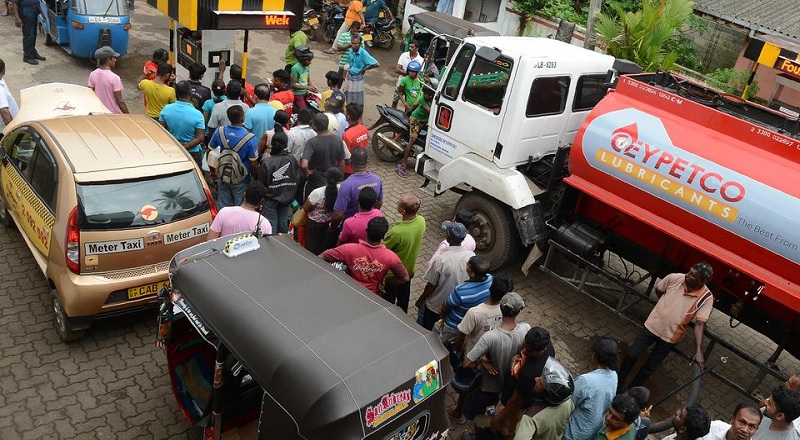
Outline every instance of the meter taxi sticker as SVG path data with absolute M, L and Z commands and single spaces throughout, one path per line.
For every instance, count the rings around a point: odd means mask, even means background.
M 158 216 L 158 210 L 155 206 L 151 205 L 144 205 L 139 212 L 143 219 L 147 221 L 154 221 Z
M 163 242 L 168 245 L 177 242 L 191 239 L 200 236 L 204 236 L 208 234 L 209 230 L 209 224 L 208 222 L 195 226 L 165 234 L 163 236 Z
M 400 413 L 410 406 L 412 398 L 412 390 L 406 389 L 385 394 L 376 402 L 372 405 L 367 406 L 365 413 L 365 420 L 367 427 L 376 428 Z
M 137 239 L 131 239 L 111 241 L 85 243 L 85 253 L 90 255 L 118 253 L 142 250 L 144 249 L 144 240 L 142 237 Z
M 413 399 L 415 403 L 417 403 L 423 400 L 437 391 L 439 387 L 439 370 L 437 361 L 433 360 L 416 371 L 415 376 L 416 382 L 413 388 Z

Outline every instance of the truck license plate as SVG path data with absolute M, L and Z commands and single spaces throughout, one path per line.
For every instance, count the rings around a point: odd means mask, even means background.
M 169 280 L 159 282 L 141 286 L 130 288 L 128 290 L 128 296 L 129 300 L 131 300 L 146 296 L 153 295 L 157 294 L 161 288 L 165 287 L 169 288 Z

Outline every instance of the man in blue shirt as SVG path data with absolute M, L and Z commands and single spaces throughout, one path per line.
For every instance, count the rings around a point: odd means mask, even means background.
M 574 392 L 571 398 L 575 406 L 565 429 L 563 437 L 564 440 L 592 440 L 604 426 L 604 415 L 609 409 L 616 393 L 618 377 L 616 371 L 619 355 L 617 344 L 613 339 L 606 337 L 600 337 L 593 342 L 590 353 L 590 361 L 593 371 L 579 376 L 574 383 Z
M 229 185 L 219 181 L 217 185 L 218 195 L 218 207 L 239 206 L 243 200 L 245 190 L 255 167 L 251 166 L 258 161 L 257 138 L 250 133 L 243 125 L 245 112 L 241 106 L 235 105 L 228 108 L 226 115 L 231 124 L 220 127 L 216 130 L 209 143 L 212 148 L 225 148 L 220 138 L 221 132 L 224 136 L 230 149 L 234 149 L 239 142 L 246 136 L 250 138 L 238 152 L 239 155 L 248 175 L 239 185 Z
M 253 133 L 256 139 L 261 139 L 264 133 L 274 129 L 274 117 L 277 110 L 270 104 L 271 94 L 269 85 L 262 83 L 255 87 L 254 92 L 256 99 L 256 104 L 246 112 L 244 126 Z
M 439 316 L 444 316 L 444 325 L 442 337 L 444 343 L 453 342 L 459 336 L 458 326 L 469 309 L 483 303 L 488 299 L 493 279 L 488 272 L 490 264 L 488 260 L 481 256 L 473 256 L 468 260 L 466 268 L 469 279 L 453 288 L 446 300 Z
M 201 167 L 203 154 L 202 143 L 204 136 L 205 125 L 203 114 L 195 108 L 191 100 L 191 84 L 187 81 L 181 81 L 175 85 L 177 101 L 166 105 L 162 110 L 159 116 L 159 121 L 184 147 L 191 155 L 199 167 Z
M 386 13 L 390 19 L 394 19 L 390 9 L 384 0 L 364 0 L 365 9 L 364 16 L 366 23 L 372 23 L 376 22 L 379 18 L 381 11 L 386 11 Z

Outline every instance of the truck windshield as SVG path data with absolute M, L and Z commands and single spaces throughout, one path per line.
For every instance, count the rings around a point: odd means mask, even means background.
M 513 61 L 508 58 L 501 56 L 495 60 L 491 61 L 476 57 L 473 65 L 468 77 L 462 96 L 464 100 L 485 108 L 498 115 L 502 107 L 504 97 L 508 84 L 513 65 Z
M 128 15 L 127 6 L 124 1 L 114 0 L 71 0 L 71 7 L 74 14 L 100 16 L 117 16 Z
M 84 230 L 100 230 L 133 228 L 164 224 L 183 219 L 202 213 L 209 209 L 208 201 L 195 171 L 189 171 L 183 173 L 140 180 L 77 184 L 78 203 L 80 211 L 80 227 Z

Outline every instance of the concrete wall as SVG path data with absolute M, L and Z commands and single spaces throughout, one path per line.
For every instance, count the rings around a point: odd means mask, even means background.
M 701 35 L 694 34 L 689 37 L 695 42 L 697 54 L 702 63 L 703 71 L 709 72 L 721 68 L 728 68 L 734 65 L 748 38 L 748 30 L 744 28 L 707 16 L 699 16 L 708 27 L 707 31 Z

